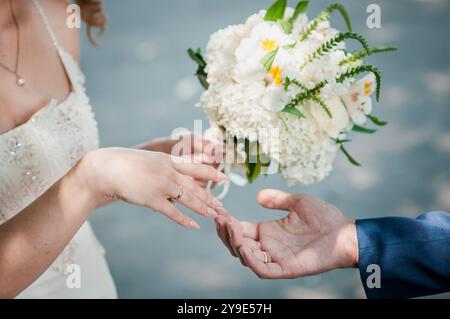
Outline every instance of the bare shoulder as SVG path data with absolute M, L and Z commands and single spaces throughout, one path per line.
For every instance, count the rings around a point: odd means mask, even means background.
M 80 30 L 77 28 L 71 28 L 67 26 L 67 21 L 69 17 L 72 13 L 68 8 L 71 3 L 67 0 L 45 0 L 41 1 L 47 15 L 50 23 L 61 46 L 68 52 L 75 57 L 76 60 L 79 61 L 80 51 Z

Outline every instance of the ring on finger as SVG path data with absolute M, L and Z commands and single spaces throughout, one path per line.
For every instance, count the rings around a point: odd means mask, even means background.
M 183 186 L 181 185 L 179 185 L 179 189 L 178 194 L 174 197 L 169 197 L 168 200 L 173 203 L 174 201 L 178 201 L 183 196 L 184 192 Z
M 264 262 L 266 265 L 269 261 L 269 257 L 267 253 L 268 252 L 262 251 L 262 253 L 264 257 Z

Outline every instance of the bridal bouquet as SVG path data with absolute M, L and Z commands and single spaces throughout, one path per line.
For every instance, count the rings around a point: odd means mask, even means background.
M 307 13 L 308 1 L 300 1 L 295 9 L 287 7 L 287 0 L 278 0 L 269 8 L 247 18 L 245 23 L 229 26 L 212 34 L 207 47 L 207 60 L 203 58 L 200 50 L 189 50 L 189 55 L 198 65 L 197 76 L 205 90 L 201 97 L 200 104 L 207 114 L 210 122 L 209 137 L 225 143 L 227 157 L 230 153 L 235 156 L 230 165 L 232 170 L 240 170 L 250 182 L 274 168 L 283 175 L 288 184 L 311 184 L 325 178 L 333 170 L 333 163 L 339 150 L 355 165 L 360 165 L 349 153 L 343 145 L 349 141 L 346 137 L 349 132 L 374 133 L 377 129 L 366 127 L 367 121 L 381 127 L 387 123 L 372 115 L 372 93 L 378 101 L 380 95 L 381 77 L 379 70 L 364 61 L 367 56 L 377 53 L 396 50 L 391 47 L 371 48 L 362 36 L 352 32 L 350 19 L 344 7 L 339 4 L 330 5 L 313 20 L 308 20 Z M 345 22 L 348 32 L 341 32 L 330 26 L 330 17 L 333 12 L 340 12 Z M 347 51 L 345 41 L 355 41 L 361 48 L 358 52 Z

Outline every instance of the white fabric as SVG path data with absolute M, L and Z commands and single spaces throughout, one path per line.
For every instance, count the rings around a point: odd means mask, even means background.
M 58 103 L 55 99 L 39 111 L 26 123 L 0 135 L 0 224 L 16 215 L 42 194 L 71 169 L 84 154 L 98 147 L 98 137 L 97 124 L 84 88 L 84 77 L 75 59 L 59 45 L 39 1 L 33 0 L 56 48 L 72 84 L 73 90 L 65 100 Z M 96 238 L 88 222 L 86 222 L 51 267 L 29 287 L 17 297 L 22 298 L 117 298 L 116 290 L 105 259 L 104 250 Z M 73 264 L 80 265 L 81 288 L 74 288 L 66 284 L 70 276 L 67 267 Z

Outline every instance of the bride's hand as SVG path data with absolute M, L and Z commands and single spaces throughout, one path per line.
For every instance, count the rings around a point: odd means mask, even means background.
M 204 216 L 216 216 L 215 208 L 221 205 L 219 201 L 213 198 L 211 194 L 200 187 L 195 180 L 219 182 L 225 180 L 226 176 L 210 166 L 189 162 L 180 158 L 176 158 L 164 153 L 120 148 L 105 148 L 90 152 L 80 161 L 82 183 L 87 186 L 93 195 L 94 205 L 101 203 L 106 195 L 113 196 L 130 203 L 150 208 L 163 214 L 178 224 L 190 228 L 200 228 L 196 222 L 184 214 L 167 199 L 174 199 L 182 193 L 181 197 L 177 201 L 188 208 Z
M 201 137 L 201 136 L 194 134 L 186 134 L 177 139 L 173 139 L 169 137 L 156 139 L 138 146 L 136 148 L 149 151 L 163 152 L 164 153 L 182 157 L 189 158 L 194 162 L 209 164 L 216 167 L 219 160 L 216 156 L 216 146 L 210 141 Z
M 195 134 L 187 134 L 182 136 L 178 139 L 164 138 L 156 139 L 138 146 L 136 147 L 139 149 L 150 151 L 162 152 L 168 154 L 181 157 L 186 158 L 193 162 L 206 164 L 216 168 L 218 167 L 222 159 L 222 150 L 221 146 L 214 143 Z M 204 188 L 207 186 L 207 181 L 197 180 L 196 181 L 199 185 Z M 214 188 L 217 184 L 213 183 L 210 187 Z

